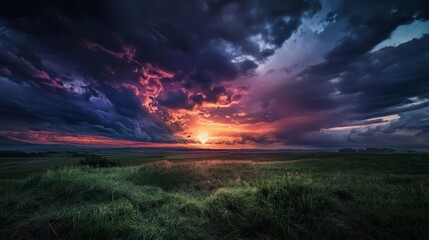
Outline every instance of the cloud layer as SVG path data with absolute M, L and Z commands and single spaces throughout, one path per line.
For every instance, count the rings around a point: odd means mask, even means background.
M 4 137 L 22 141 L 53 136 L 91 136 L 96 139 L 108 139 L 110 145 L 116 140 L 151 143 L 194 144 L 198 142 L 197 134 L 208 131 L 212 137 L 208 142 L 218 147 L 252 145 L 258 147 L 270 146 L 281 147 L 293 146 L 328 147 L 375 145 L 406 147 L 425 147 L 429 145 L 427 108 L 429 103 L 429 35 L 421 35 L 414 39 L 374 50 L 376 46 L 389 39 L 398 27 L 410 26 L 415 21 L 426 22 L 429 18 L 429 4 L 425 1 L 317 1 L 309 0 L 233 1 L 229 0 L 157 1 L 139 1 L 135 0 L 95 2 L 65 1 L 33 1 L 21 0 L 4 4 L 0 10 L 0 129 Z

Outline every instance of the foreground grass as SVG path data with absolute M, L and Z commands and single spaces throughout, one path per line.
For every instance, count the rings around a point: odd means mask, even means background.
M 351 239 L 426 239 L 429 234 L 429 160 L 428 155 L 374 154 L 370 155 L 339 155 L 321 160 L 311 158 L 297 161 L 276 162 L 244 161 L 214 161 L 172 162 L 164 161 L 132 167 L 99 169 L 68 167 L 36 173 L 23 178 L 10 178 L 0 179 L 0 239 Z

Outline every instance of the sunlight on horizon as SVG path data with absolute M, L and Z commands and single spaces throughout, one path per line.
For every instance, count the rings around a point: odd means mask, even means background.
M 197 139 L 202 143 L 200 144 L 206 144 L 206 143 L 209 139 L 210 138 L 208 134 L 204 132 L 202 132 L 197 135 Z

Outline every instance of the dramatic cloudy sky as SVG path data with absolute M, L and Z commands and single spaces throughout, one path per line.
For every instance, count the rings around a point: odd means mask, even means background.
M 179 146 L 221 148 L 325 148 L 375 146 L 382 147 L 429 148 L 429 1 L 425 0 L 358 0 L 189 0 L 185 1 L 167 0 L 80 1 L 72 0 L 16 0 L 3 3 L 0 9 L 0 143 L 79 144 L 114 146 Z

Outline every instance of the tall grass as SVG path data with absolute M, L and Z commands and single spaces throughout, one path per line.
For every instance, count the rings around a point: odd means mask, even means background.
M 429 214 L 429 199 L 428 160 L 424 159 L 411 163 L 388 159 L 337 159 L 271 164 L 209 164 L 203 165 L 181 164 L 148 164 L 138 167 L 95 169 L 84 167 L 67 167 L 34 174 L 21 179 L 0 179 L 0 239 L 351 239 L 424 239 L 428 236 Z

